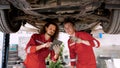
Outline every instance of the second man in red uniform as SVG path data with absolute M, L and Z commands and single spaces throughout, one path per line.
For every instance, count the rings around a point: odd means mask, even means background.
M 74 67 L 79 68 L 96 68 L 96 62 L 94 53 L 92 47 L 99 47 L 100 44 L 99 41 L 94 38 L 88 33 L 82 31 L 78 32 L 75 30 L 74 23 L 68 20 L 67 19 L 64 23 L 64 28 L 65 32 L 69 34 L 70 35 L 70 39 L 68 41 L 68 45 L 70 54 L 71 68 L 76 68 Z

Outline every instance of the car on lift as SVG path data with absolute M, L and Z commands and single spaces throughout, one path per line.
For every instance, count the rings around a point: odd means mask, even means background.
M 28 23 L 39 29 L 43 26 L 46 21 L 51 21 L 56 22 L 59 26 L 62 32 L 63 30 L 62 23 L 66 18 L 70 18 L 71 20 L 75 22 L 78 31 L 79 30 L 92 30 L 96 25 L 100 24 L 105 33 L 114 34 L 119 34 L 120 32 L 120 0 L 0 0 L 0 31 L 1 31 L 5 33 L 12 33 L 16 32 L 21 28 L 19 27 L 26 25 L 24 24 Z

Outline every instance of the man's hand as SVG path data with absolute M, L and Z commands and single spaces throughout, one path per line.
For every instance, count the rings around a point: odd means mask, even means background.
M 70 39 L 75 42 L 77 43 L 81 43 L 82 41 L 83 40 L 74 36 L 70 36 Z
M 48 43 L 44 43 L 36 47 L 36 50 L 39 50 L 43 48 L 49 48 L 51 46 L 52 42 L 46 42 Z
M 55 54 L 59 55 L 60 51 L 60 45 L 55 45 L 54 44 L 53 49 L 55 53 Z
M 48 42 L 44 44 L 41 46 L 44 48 L 49 48 L 51 46 L 52 42 Z
M 70 39 L 75 42 L 78 43 L 82 43 L 87 45 L 90 46 L 90 45 L 89 41 L 85 40 L 83 40 L 74 36 L 70 36 Z

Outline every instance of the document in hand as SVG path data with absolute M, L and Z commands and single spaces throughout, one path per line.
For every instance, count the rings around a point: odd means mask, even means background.
M 50 50 L 52 50 L 54 45 L 59 45 L 59 47 L 62 43 L 62 41 L 55 39 L 51 45 Z

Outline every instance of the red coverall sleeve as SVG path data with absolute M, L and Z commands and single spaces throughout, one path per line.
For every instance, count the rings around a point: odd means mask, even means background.
M 27 53 L 35 53 L 36 51 L 36 45 L 35 38 L 35 34 L 33 34 L 30 39 L 25 49 Z
M 50 55 L 50 59 L 55 62 L 59 59 L 58 58 L 56 59 L 54 58 L 55 54 L 53 50 L 51 50 Z
M 70 43 L 68 41 L 68 45 L 70 56 L 70 61 L 72 66 L 75 66 L 76 64 L 76 55 L 75 50 L 71 47 L 75 45 L 70 46 Z
M 100 46 L 100 42 L 93 37 L 89 34 L 85 32 L 84 31 L 82 35 L 84 36 L 81 36 L 83 40 L 85 40 L 89 41 L 90 45 L 93 47 L 99 47 Z

